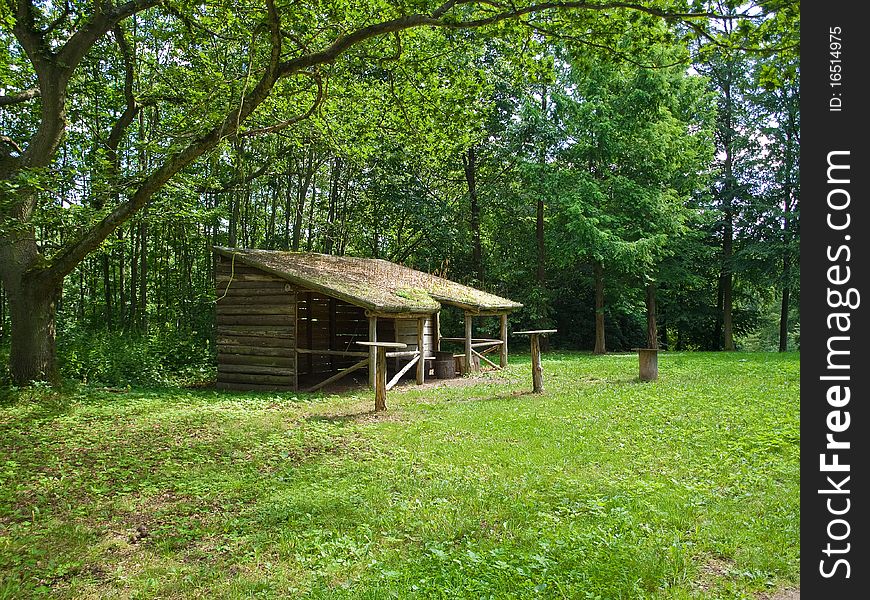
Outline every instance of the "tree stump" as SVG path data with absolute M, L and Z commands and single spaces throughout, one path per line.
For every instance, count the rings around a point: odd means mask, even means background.
M 657 379 L 658 373 L 657 356 L 658 350 L 647 348 L 637 348 L 639 359 L 639 379 L 642 381 L 652 381 Z

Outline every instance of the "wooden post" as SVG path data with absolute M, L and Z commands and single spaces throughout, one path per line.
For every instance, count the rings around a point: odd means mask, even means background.
M 472 337 L 472 320 L 473 318 L 467 310 L 464 314 L 465 328 L 465 359 L 463 365 L 462 375 L 466 375 L 473 371 Z
M 376 375 L 377 373 L 375 392 L 375 411 L 386 411 L 386 375 L 387 371 L 386 364 L 386 348 L 377 346 L 376 351 L 377 356 Z
M 534 393 L 539 393 L 543 392 L 543 382 L 541 358 L 541 350 L 539 336 L 538 334 L 530 334 L 531 358 L 532 368 L 533 390 Z
M 515 334 L 530 335 L 531 364 L 532 368 L 533 390 L 534 394 L 543 392 L 543 378 L 541 356 L 541 346 L 539 336 L 557 332 L 557 330 L 533 330 L 531 331 L 516 331 Z
M 440 320 L 440 310 L 434 314 L 434 348 L 436 352 L 441 352 L 441 343 Z
M 419 353 L 419 359 L 416 367 L 416 383 L 419 385 L 423 384 L 425 380 L 425 367 L 426 363 L 425 358 L 425 338 L 424 334 L 425 328 L 425 317 L 417 319 L 417 346 Z
M 386 349 L 399 349 L 408 347 L 405 343 L 389 342 L 366 341 L 356 343 L 367 347 L 371 350 L 375 350 L 376 357 L 375 374 L 376 372 L 375 391 L 375 411 L 386 411 L 386 396 L 387 388 L 386 373 L 387 375 L 386 362 L 387 358 L 386 353 Z
M 369 384 L 373 390 L 376 386 L 376 375 L 380 366 L 377 362 L 377 348 L 373 346 L 369 348 Z M 377 342 L 377 317 L 371 316 L 369 319 L 369 342 Z
M 505 368 L 508 363 L 508 347 L 507 324 L 507 314 L 499 314 L 500 322 L 500 338 L 502 342 L 500 350 L 500 367 Z

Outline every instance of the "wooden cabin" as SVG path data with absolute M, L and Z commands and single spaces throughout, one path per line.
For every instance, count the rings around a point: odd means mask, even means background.
M 375 379 L 375 350 L 358 345 L 357 341 L 405 342 L 408 348 L 388 354 L 391 359 L 387 368 L 393 372 L 389 387 L 412 371 L 420 384 L 430 375 L 432 360 L 439 355 L 443 342 L 459 343 L 465 354 L 459 354 L 462 372 L 476 369 L 481 360 L 497 368 L 507 365 L 507 315 L 522 304 L 385 260 L 305 253 L 214 247 L 216 283 L 216 311 L 218 363 L 217 388 L 235 390 L 316 390 L 360 369 L 367 369 L 371 386 Z M 438 318 L 443 305 L 455 306 L 465 313 L 465 338 L 441 338 Z M 496 317 L 500 319 L 500 339 L 472 339 L 472 323 L 474 317 Z M 498 365 L 486 357 L 487 352 L 499 350 Z

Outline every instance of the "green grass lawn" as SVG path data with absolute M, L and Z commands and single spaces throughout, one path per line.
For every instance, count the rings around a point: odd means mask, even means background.
M 799 356 L 795 354 L 660 354 L 658 382 L 637 382 L 637 356 L 557 353 L 544 355 L 545 394 L 531 395 L 528 356 L 515 356 L 506 371 L 448 385 L 406 386 L 389 392 L 387 414 L 372 415 L 372 393 L 363 389 L 337 395 L 247 394 L 182 389 L 7 393 L 0 407 L 0 597 L 117 598 L 250 598 L 254 597 L 381 598 L 764 598 L 775 589 L 799 585 Z

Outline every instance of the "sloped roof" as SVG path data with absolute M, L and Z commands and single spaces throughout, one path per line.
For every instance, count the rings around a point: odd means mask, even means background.
M 521 308 L 522 304 L 426 273 L 384 260 L 310 253 L 216 247 L 214 251 L 223 256 L 281 277 L 297 285 L 321 292 L 371 310 L 388 313 L 433 313 L 439 310 L 443 302 L 475 311 L 508 311 Z

